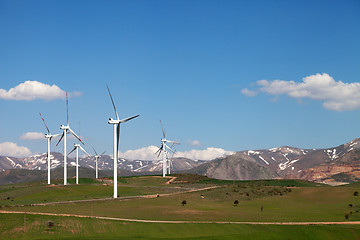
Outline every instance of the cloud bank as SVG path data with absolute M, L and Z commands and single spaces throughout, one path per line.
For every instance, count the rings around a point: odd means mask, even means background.
M 360 110 L 360 82 L 349 83 L 345 83 L 341 81 L 335 81 L 332 77 L 325 73 L 321 74 L 320 73 L 303 78 L 301 82 L 277 80 L 261 80 L 256 82 L 259 87 L 255 92 L 247 89 L 243 89 L 242 92 L 245 96 L 255 96 L 259 91 L 276 96 L 284 94 L 290 97 L 297 99 L 307 98 L 323 102 L 323 106 L 327 109 L 337 111 L 356 110 Z
M 181 152 L 176 152 L 176 157 L 183 157 L 188 158 L 194 160 L 212 160 L 219 157 L 223 157 L 224 156 L 233 154 L 234 152 L 225 150 L 220 148 L 210 148 L 210 147 L 203 150 L 193 150 Z
M 65 98 L 66 92 L 55 85 L 49 86 L 51 85 L 46 84 L 36 81 L 26 81 L 18 85 L 13 88 L 9 89 L 8 91 L 4 89 L 0 89 L 0 98 L 7 100 L 24 100 L 29 101 L 37 99 L 52 100 L 61 98 Z M 77 96 L 82 94 L 78 92 L 74 92 L 69 95 Z
M 23 140 L 38 140 L 42 139 L 41 140 L 45 139 L 45 137 L 43 133 L 37 132 L 28 132 L 23 134 L 19 137 Z
M 26 157 L 31 155 L 31 151 L 27 148 L 22 146 L 17 146 L 17 144 L 16 143 L 8 142 L 3 142 L 5 143 L 0 143 L 0 155 L 2 156 L 21 157 Z
M 183 157 L 188 158 L 194 160 L 213 160 L 213 159 L 227 155 L 233 154 L 233 152 L 231 151 L 227 151 L 223 149 L 219 148 L 206 148 L 208 149 L 200 150 L 193 150 L 181 152 L 179 151 L 176 152 L 175 157 Z M 133 160 L 160 160 L 155 154 L 155 153 L 159 148 L 156 146 L 150 146 L 146 147 L 134 150 L 129 150 L 125 152 L 120 154 L 120 157 L 123 158 Z

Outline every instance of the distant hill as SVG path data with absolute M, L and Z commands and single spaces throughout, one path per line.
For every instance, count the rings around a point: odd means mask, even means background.
M 325 149 L 304 149 L 286 146 L 269 149 L 240 151 L 230 155 L 210 161 L 199 161 L 183 158 L 174 158 L 172 164 L 172 173 L 193 173 L 205 175 L 212 178 L 231 180 L 244 180 L 267 179 L 281 178 L 290 179 L 302 179 L 312 181 L 334 184 L 341 182 L 352 182 L 360 180 L 360 139 L 354 139 L 353 141 L 339 146 Z M 161 174 L 162 170 L 162 161 L 151 161 L 119 159 L 118 164 L 119 175 L 148 175 Z M 43 170 L 47 169 L 47 153 L 23 158 L 17 158 L 0 156 L 0 171 L 4 171 L 12 169 Z M 104 172 L 109 171 L 112 176 L 113 161 L 109 155 L 103 155 L 99 162 L 99 169 Z M 61 153 L 51 152 L 51 168 L 56 172 L 62 167 L 63 161 L 63 156 Z M 80 167 L 86 169 L 91 172 L 94 172 L 94 157 L 84 157 L 79 160 Z M 75 166 L 75 158 L 68 158 L 69 167 Z M 46 179 L 46 171 L 41 171 L 37 174 L 43 178 L 41 179 Z M 54 177 L 62 178 L 63 174 L 61 170 L 58 175 L 53 174 Z M 18 172 L 19 175 L 24 174 L 28 174 L 27 179 L 33 179 L 30 173 L 22 173 Z M 79 176 L 85 177 L 85 172 Z M 15 176 L 15 172 L 9 171 Z M 2 179 L 0 175 L 0 184 Z
M 348 143 L 336 147 L 325 149 L 303 149 L 285 146 L 276 148 L 261 150 L 252 150 L 236 152 L 235 154 L 223 157 L 203 164 L 190 170 L 190 172 L 201 174 L 214 178 L 227 179 L 234 179 L 245 180 L 271 178 L 280 178 L 301 179 L 320 182 L 339 182 L 347 178 L 347 182 L 360 180 L 360 139 L 356 139 Z M 340 173 L 343 173 L 347 176 L 336 176 Z
M 231 155 L 208 162 L 194 168 L 189 171 L 191 173 L 205 175 L 211 178 L 221 179 L 228 180 L 247 180 L 270 179 L 277 178 L 278 176 L 275 172 L 268 168 L 259 164 L 252 159 L 240 153 L 236 153 Z
M 0 156 L 0 171 L 11 169 L 20 169 L 39 170 L 43 170 L 47 169 L 47 153 L 42 153 L 44 154 L 33 155 L 29 157 L 23 158 L 6 157 Z M 123 169 L 140 173 L 149 172 L 162 172 L 162 161 L 134 160 L 129 160 L 121 158 L 118 161 L 118 169 Z M 187 170 L 199 165 L 205 161 L 195 161 L 190 159 L 184 158 L 177 158 L 175 157 L 172 162 L 172 171 L 178 171 Z M 98 166 L 100 170 L 113 170 L 113 159 L 108 155 L 104 155 L 99 159 Z M 63 167 L 63 154 L 56 152 L 51 152 L 50 156 L 51 162 L 51 169 L 55 169 L 59 167 Z M 94 157 L 89 157 L 87 156 L 79 159 L 79 166 L 86 168 L 95 169 L 95 161 Z M 74 157 L 68 157 L 68 166 L 76 166 Z

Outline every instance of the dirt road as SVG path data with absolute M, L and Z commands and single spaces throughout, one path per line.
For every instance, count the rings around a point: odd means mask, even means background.
M 10 211 L 0 210 L 0 214 L 29 214 L 34 215 L 55 216 L 72 217 L 85 218 L 89 218 L 107 220 L 121 221 L 130 222 L 155 223 L 160 223 L 183 224 L 187 224 L 191 223 L 196 224 L 210 224 L 208 223 L 217 224 L 234 224 L 257 225 L 360 225 L 360 221 L 335 222 L 243 222 L 221 221 L 177 221 L 155 220 L 134 219 L 109 217 L 95 216 L 84 215 L 68 214 L 45 213 L 39 212 L 34 212 L 14 211 Z

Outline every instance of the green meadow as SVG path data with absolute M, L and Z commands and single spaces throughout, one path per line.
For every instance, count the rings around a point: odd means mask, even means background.
M 176 175 L 177 179 L 171 184 L 164 184 L 169 180 L 156 176 L 127 177 L 119 178 L 118 192 L 120 197 L 138 196 L 138 198 L 98 200 L 111 197 L 113 187 L 105 181 L 95 181 L 91 179 L 80 179 L 80 185 L 71 184 L 63 187 L 60 182 L 50 186 L 42 182 L 0 186 L 0 210 L 62 214 L 71 214 L 89 216 L 85 218 L 20 214 L 0 214 L 0 238 L 24 238 L 28 239 L 71 238 L 76 234 L 76 238 L 97 239 L 100 235 L 104 238 L 129 239 L 164 239 L 168 238 L 191 239 L 333 239 L 360 239 L 360 225 L 317 225 L 295 226 L 263 225 L 233 224 L 221 224 L 213 222 L 264 222 L 268 223 L 285 222 L 339 222 L 360 221 L 360 198 L 356 192 L 360 192 L 360 184 L 351 184 L 346 186 L 332 187 L 299 180 L 226 181 L 210 179 L 194 175 Z M 92 216 L 146 220 L 179 221 L 191 221 L 188 223 L 147 223 L 124 221 L 115 221 L 91 218 Z M 90 200 L 94 201 L 41 205 L 28 205 L 31 204 L 57 202 L 73 200 Z M 159 197 L 146 198 L 140 196 L 159 194 Z M 54 222 L 54 226 L 50 228 L 45 225 L 50 220 Z M 206 187 L 215 187 L 210 189 L 200 190 Z
M 332 240 L 339 239 L 358 239 L 360 236 L 360 225 L 335 225 L 323 226 L 319 225 L 303 226 L 251 225 L 225 224 L 213 224 L 209 223 L 199 224 L 192 223 L 178 224 L 142 223 L 105 220 L 99 220 L 88 218 L 62 217 L 32 215 L 26 214 L 0 214 L 0 239 L 103 239 L 220 239 L 218 240 L 227 239 L 261 240 L 274 239 L 313 240 L 326 239 Z M 54 223 L 54 227 L 48 227 L 49 220 Z

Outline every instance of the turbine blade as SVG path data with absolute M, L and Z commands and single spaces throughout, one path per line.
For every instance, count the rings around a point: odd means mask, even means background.
M 171 162 L 176 152 L 176 150 L 175 150 L 172 155 L 171 160 L 170 158 Z
M 109 93 L 111 99 L 114 109 L 117 119 L 118 120 L 119 120 L 119 116 L 118 116 L 114 102 L 110 91 L 108 85 L 106 85 L 107 87 L 107 89 Z
M 57 147 L 59 143 L 60 143 L 64 136 L 64 132 L 56 145 Z
M 123 123 L 135 118 L 141 115 L 138 115 L 124 119 L 120 120 L 120 123 Z
M 69 119 L 68 106 L 68 95 L 66 91 L 66 100 L 67 114 L 67 126 L 69 126 Z
M 155 155 L 158 154 L 159 151 L 161 151 L 161 148 L 159 148 L 155 153 Z
M 98 155 L 95 149 L 94 148 L 93 146 L 92 148 L 94 151 L 96 155 Z
M 47 126 L 45 121 L 42 115 L 40 114 L 42 113 L 39 113 L 42 119 L 42 121 L 43 121 L 48 132 L 49 135 L 50 133 L 48 126 Z
M 69 128 L 69 130 L 80 142 L 84 145 L 85 145 L 83 141 L 79 138 L 73 130 Z
M 63 133 L 59 133 L 59 134 L 52 135 L 52 137 L 57 137 L 61 135 L 63 135 Z
M 160 119 L 160 123 L 163 135 L 164 139 L 166 139 L 165 132 L 161 121 Z
M 66 155 L 70 155 L 70 154 L 77 149 L 76 148 L 75 146 L 72 150 L 73 151 L 71 151 Z
M 167 149 L 174 153 L 174 150 L 173 150 L 168 146 L 165 144 L 164 144 Z
M 163 145 L 155 152 L 155 155 L 158 154 L 157 158 L 158 156 L 158 159 L 163 149 Z
M 99 155 L 101 156 L 107 151 L 104 151 L 104 152 Z
M 85 149 L 80 146 L 79 146 L 82 151 L 89 157 L 91 156 L 85 151 Z

